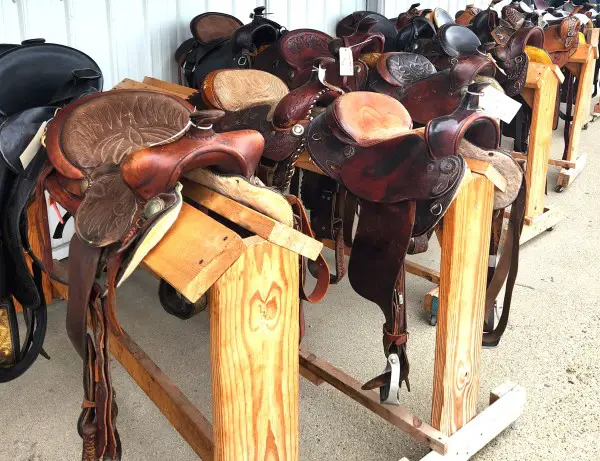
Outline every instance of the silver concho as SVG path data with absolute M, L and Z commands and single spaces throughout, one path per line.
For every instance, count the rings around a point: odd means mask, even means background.
M 293 135 L 299 137 L 303 135 L 305 131 L 304 127 L 302 125 L 298 124 L 297 124 L 292 127 L 292 131 L 291 129 Z
M 162 199 L 158 198 L 154 198 L 147 202 L 144 208 L 144 216 L 147 220 L 151 218 L 165 209 L 165 203 Z

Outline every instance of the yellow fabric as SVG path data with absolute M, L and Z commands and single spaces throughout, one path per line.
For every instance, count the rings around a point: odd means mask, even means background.
M 546 51 L 540 48 L 531 46 L 526 46 L 525 51 L 528 57 L 530 62 L 535 62 L 550 65 L 548 64 L 552 64 L 552 60 Z
M 582 32 L 578 32 L 579 42 L 580 46 L 582 44 L 586 44 L 586 40 L 584 34 Z
M 5 309 L 0 309 L 0 367 L 5 367 L 10 366 L 14 364 L 14 352 L 11 337 L 10 325 L 9 322 L 8 313 Z

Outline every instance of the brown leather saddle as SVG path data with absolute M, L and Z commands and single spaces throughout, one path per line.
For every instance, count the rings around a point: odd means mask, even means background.
M 371 70 L 366 90 L 387 94 L 397 99 L 407 108 L 414 122 L 424 125 L 430 120 L 453 112 L 459 105 L 468 85 L 478 78 L 493 78 L 496 73 L 496 68 L 492 60 L 485 55 L 479 55 L 456 58 L 454 64 L 451 68 L 438 72 L 432 63 L 426 57 L 413 53 L 398 52 L 381 54 L 374 69 Z
M 314 60 L 324 57 L 332 57 L 328 45 L 333 38 L 327 34 L 313 29 L 298 29 L 286 33 L 280 40 L 268 47 L 254 58 L 253 68 L 274 74 L 284 81 L 289 88 L 293 89 L 305 83 L 311 74 Z
M 118 333 L 120 329 L 116 316 L 115 288 L 127 278 L 151 248 L 155 246 L 177 218 L 182 202 L 178 179 L 187 172 L 199 168 L 212 167 L 222 172 L 247 176 L 252 175 L 261 155 L 264 142 L 262 136 L 254 131 L 215 133 L 210 124 L 223 113 L 218 111 L 195 112 L 192 106 L 177 97 L 143 90 L 117 90 L 84 97 L 62 109 L 48 125 L 46 143 L 50 164 L 38 180 L 37 197 L 44 204 L 44 190 L 75 217 L 75 234 L 70 244 L 67 328 L 72 343 L 84 362 L 84 389 L 83 408 L 78 425 L 80 435 L 83 439 L 83 460 L 120 459 L 121 445 L 115 425 L 117 410 L 110 376 L 108 330 Z M 51 260 L 45 258 L 45 268 L 51 267 Z
M 452 114 L 429 121 L 425 128 L 413 130 L 410 115 L 400 102 L 386 95 L 368 92 L 353 92 L 341 96 L 311 122 L 306 137 L 306 145 L 312 159 L 323 171 L 359 200 L 360 208 L 358 223 L 352 246 L 348 271 L 350 283 L 357 293 L 378 305 L 384 314 L 383 339 L 387 365 L 383 374 L 365 384 L 364 389 L 380 388 L 381 402 L 396 404 L 402 381 L 408 381 L 407 339 L 404 278 L 405 274 L 404 261 L 407 253 L 414 250 L 414 239 L 428 234 L 441 219 L 456 195 L 465 172 L 465 162 L 461 154 L 472 150 L 463 143 L 470 141 L 488 154 L 502 155 L 486 151 L 498 149 L 500 134 L 498 122 L 470 106 L 472 98 L 468 95 Z M 503 154 L 507 166 L 511 162 L 513 171 L 518 171 L 511 201 L 519 194 L 522 198 L 522 172 L 508 155 Z
M 544 29 L 544 48 L 550 56 L 554 64 L 562 68 L 566 65 L 569 59 L 575 52 L 579 45 L 579 40 L 580 22 L 578 18 L 574 16 L 567 16 L 558 23 L 550 26 Z

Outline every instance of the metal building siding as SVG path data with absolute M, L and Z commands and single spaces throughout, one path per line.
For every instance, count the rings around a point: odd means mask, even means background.
M 307 27 L 319 29 L 334 35 L 335 25 L 340 18 L 356 10 L 365 9 L 366 0 L 180 0 L 179 0 L 0 0 L 0 43 L 18 43 L 25 39 L 43 37 L 49 42 L 64 44 L 80 49 L 90 55 L 100 66 L 105 76 L 105 87 L 109 88 L 126 77 L 140 79 L 148 75 L 171 81 L 177 81 L 177 69 L 173 56 L 178 45 L 191 36 L 188 23 L 195 16 L 206 11 L 217 11 L 232 14 L 244 22 L 250 22 L 249 15 L 254 7 L 266 4 L 271 18 L 290 29 Z
M 459 10 L 464 8 L 467 4 L 473 4 L 481 8 L 486 8 L 490 0 L 368 0 L 369 9 L 379 12 L 389 18 L 397 17 L 399 13 L 406 11 L 412 3 L 420 3 L 419 8 L 430 8 L 439 7 L 443 8 L 453 15 Z

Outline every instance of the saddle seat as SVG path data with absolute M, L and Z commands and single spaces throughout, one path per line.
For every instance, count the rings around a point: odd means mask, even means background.
M 49 125 L 46 142 L 49 158 L 55 170 L 56 180 L 48 181 L 50 194 L 75 215 L 75 226 L 78 236 L 89 245 L 103 247 L 119 242 L 124 248 L 140 229 L 171 208 L 181 207 L 181 197 L 175 192 L 178 179 L 186 172 L 198 168 L 214 167 L 223 172 L 249 177 L 253 174 L 261 155 L 264 142 L 260 134 L 253 131 L 242 131 L 219 134 L 213 132 L 210 124 L 224 114 L 218 111 L 193 112 L 193 107 L 179 98 L 149 91 L 131 90 L 117 90 L 83 97 L 59 112 Z M 66 191 L 72 199 L 63 203 Z
M 258 70 L 248 69 L 241 72 L 237 70 L 223 69 L 209 73 L 203 83 L 201 92 L 199 94 L 203 99 L 205 107 L 214 108 L 228 112 L 244 110 L 256 106 L 269 106 L 269 111 L 266 119 L 271 120 L 275 108 L 282 98 L 288 94 L 289 90 L 283 81 L 275 75 Z
M 466 56 L 470 56 L 475 54 L 481 45 L 479 38 L 469 29 L 458 24 L 449 23 L 444 25 L 439 29 L 438 34 L 439 43 L 446 54 L 451 57 Z

